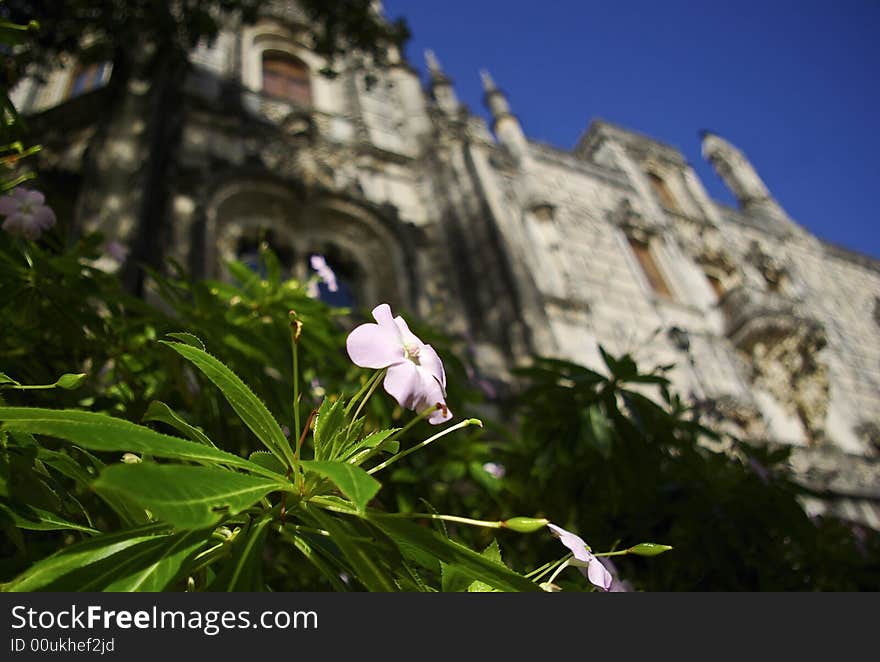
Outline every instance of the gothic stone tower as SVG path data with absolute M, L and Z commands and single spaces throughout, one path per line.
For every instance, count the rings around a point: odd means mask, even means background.
M 294 276 L 307 275 L 309 254 L 322 253 L 348 285 L 350 302 L 366 308 L 383 301 L 434 321 L 467 342 L 482 373 L 505 382 L 508 368 L 534 353 L 567 358 L 601 371 L 597 345 L 633 353 L 643 365 L 675 363 L 674 386 L 741 436 L 794 446 L 793 468 L 823 498 L 805 504 L 880 528 L 880 262 L 822 242 L 790 218 L 741 151 L 716 134 L 703 134 L 703 151 L 740 203 L 736 210 L 712 200 L 679 150 L 605 121 L 594 121 L 571 152 L 528 139 L 504 94 L 485 71 L 482 76 L 491 125 L 462 106 L 436 55 L 427 54 L 427 81 L 399 55 L 389 67 L 368 72 L 378 81 L 369 86 L 363 69 L 349 62 L 333 80 L 318 74 L 324 63 L 307 48 L 303 16 L 292 2 L 272 2 L 255 25 L 229 25 L 212 45 L 193 50 L 182 96 L 174 100 L 173 149 L 165 178 L 159 182 L 139 177 L 138 167 L 153 145 L 139 111 L 157 92 L 132 84 L 112 123 L 95 126 L 95 109 L 105 102 L 106 67 L 72 65 L 54 73 L 44 85 L 28 80 L 15 91 L 15 100 L 47 138 L 42 167 L 66 187 L 81 227 L 96 228 L 156 258 L 173 257 L 199 275 L 223 278 L 227 260 L 246 257 L 260 239 L 268 239 Z M 148 228 L 135 212 L 145 200 L 158 200 Z

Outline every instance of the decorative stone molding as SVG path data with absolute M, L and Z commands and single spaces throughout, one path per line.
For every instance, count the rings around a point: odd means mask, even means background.
M 802 324 L 794 332 L 779 338 L 771 337 L 756 339 L 746 353 L 751 361 L 753 382 L 758 387 L 767 391 L 792 414 L 801 421 L 812 443 L 825 442 L 825 424 L 828 411 L 830 384 L 828 369 L 819 356 L 819 352 L 827 343 L 824 330 L 816 324 Z

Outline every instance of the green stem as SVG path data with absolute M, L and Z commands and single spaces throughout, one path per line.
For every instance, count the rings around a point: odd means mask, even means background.
M 298 439 L 300 434 L 299 389 L 298 349 L 298 340 L 295 326 L 291 325 L 292 366 L 293 392 L 293 403 L 294 427 L 290 437 L 294 439 Z M 296 451 L 298 460 L 298 448 Z
M 376 466 L 367 471 L 368 474 L 373 474 L 387 467 L 410 454 L 424 447 L 442 437 L 452 432 L 470 425 L 478 425 L 482 428 L 482 422 L 478 419 L 467 419 L 457 424 L 450 427 L 410 448 L 400 452 Z
M 378 386 L 381 380 L 380 377 L 385 374 L 385 369 L 378 371 L 369 389 L 364 396 L 350 421 L 348 428 L 350 433 L 351 427 L 359 415 L 363 408 Z
M 371 388 L 374 382 L 380 375 L 384 373 L 384 369 L 377 371 L 364 383 L 360 389 L 350 400 L 346 407 L 346 414 L 349 413 L 354 405 L 358 400 L 367 390 Z
M 430 513 L 383 513 L 382 517 L 425 519 L 440 520 L 487 528 L 495 528 L 493 529 L 505 528 L 503 521 L 492 521 L 480 520 L 456 516 Z
M 560 559 L 549 562 L 527 574 L 526 577 L 536 582 L 537 582 L 555 567 L 571 558 L 571 554 L 569 554 Z
M 349 461 L 359 466 L 367 461 L 380 452 L 385 443 L 391 441 L 405 433 L 418 423 L 426 418 L 437 409 L 435 405 L 420 413 L 402 428 L 393 433 L 385 439 L 383 443 L 376 446 L 349 459 Z
M 618 556 L 623 555 L 627 555 L 629 552 L 629 550 L 621 550 L 619 551 L 608 552 L 600 553 L 593 553 L 593 556 L 600 557 Z
M 547 581 L 546 583 L 552 584 L 558 576 L 565 568 L 569 567 L 570 562 L 570 558 L 561 563 L 560 565 Z

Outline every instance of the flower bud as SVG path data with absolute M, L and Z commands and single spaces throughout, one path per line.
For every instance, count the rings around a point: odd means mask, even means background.
M 87 378 L 85 373 L 74 374 L 68 373 L 63 375 L 56 381 L 55 385 L 61 388 L 69 390 L 75 389 L 82 384 L 82 382 Z
M 524 517 L 514 517 L 501 522 L 502 526 L 521 533 L 531 533 L 539 530 L 548 524 L 549 520 L 545 519 Z
M 550 582 L 545 582 L 539 585 L 541 589 L 547 592 L 560 592 L 562 589 L 557 585 Z
M 653 543 L 641 543 L 627 549 L 626 551 L 631 554 L 649 557 L 658 555 L 674 548 L 670 546 Z
M 128 452 L 122 455 L 122 462 L 128 464 L 137 464 L 142 462 L 141 458 L 135 454 Z

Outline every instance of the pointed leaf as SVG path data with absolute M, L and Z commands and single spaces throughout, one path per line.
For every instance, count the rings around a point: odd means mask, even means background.
M 0 407 L 0 421 L 4 422 L 4 429 L 14 430 L 51 436 L 69 441 L 91 450 L 143 453 L 157 457 L 192 461 L 210 464 L 222 464 L 242 468 L 258 474 L 273 476 L 267 469 L 235 455 L 197 443 L 157 432 L 149 428 L 103 414 L 73 410 L 59 410 L 19 407 Z
M 541 590 L 539 586 L 529 580 L 465 547 L 444 537 L 429 529 L 392 516 L 369 512 L 364 516 L 396 541 L 400 540 L 418 547 L 432 554 L 444 563 L 459 566 L 469 572 L 474 580 L 479 580 L 494 588 L 504 591 L 517 591 L 532 592 Z
M 233 544 L 232 555 L 207 590 L 212 591 L 239 592 L 250 592 L 265 591 L 265 586 L 263 581 L 262 562 L 263 543 L 272 518 L 267 516 L 251 524 L 247 531 L 240 532 Z
M 180 432 L 196 442 L 216 448 L 215 444 L 200 430 L 188 423 L 170 407 L 163 402 L 157 400 L 150 403 L 142 419 L 144 421 L 159 421 L 170 425 Z
M 257 477 L 216 468 L 142 463 L 134 465 L 115 465 L 104 470 L 93 486 L 100 493 L 120 494 L 130 498 L 152 512 L 155 517 L 181 529 L 203 528 L 216 524 L 225 517 L 239 513 L 271 492 L 292 488 L 291 484 L 282 480 Z
M 91 534 L 99 534 L 100 532 L 92 528 L 69 521 L 51 512 L 30 506 L 23 506 L 15 509 L 8 504 L 0 502 L 0 513 L 4 513 L 9 516 L 15 526 L 22 529 L 43 531 L 56 530 L 75 530 Z
M 351 565 L 356 577 L 369 591 L 380 592 L 387 592 L 398 591 L 393 579 L 381 562 L 383 557 L 372 548 L 366 548 L 349 533 L 344 522 L 340 521 L 335 517 L 318 509 L 311 509 L 311 513 L 321 527 L 327 530 L 333 542 L 339 549 Z
M 175 332 L 166 334 L 166 335 L 183 343 L 202 350 L 206 350 L 204 343 L 198 337 L 193 334 L 185 332 Z
M 63 549 L 33 565 L 13 580 L 2 585 L 2 590 L 10 592 L 26 592 L 40 590 L 73 571 L 87 565 L 97 562 L 142 543 L 165 535 L 167 527 L 161 524 L 151 524 L 146 526 L 90 539 Z
M 361 512 L 381 488 L 381 483 L 360 468 L 344 462 L 318 461 L 301 461 L 303 468 L 309 471 L 313 471 L 330 480 L 339 488 L 342 493 L 349 497 Z
M 290 463 L 294 462 L 288 442 L 277 422 L 266 407 L 238 376 L 217 359 L 203 350 L 185 344 L 163 341 L 159 341 L 173 349 L 196 366 L 222 391 L 227 400 L 239 416 L 265 446 L 282 460 Z

